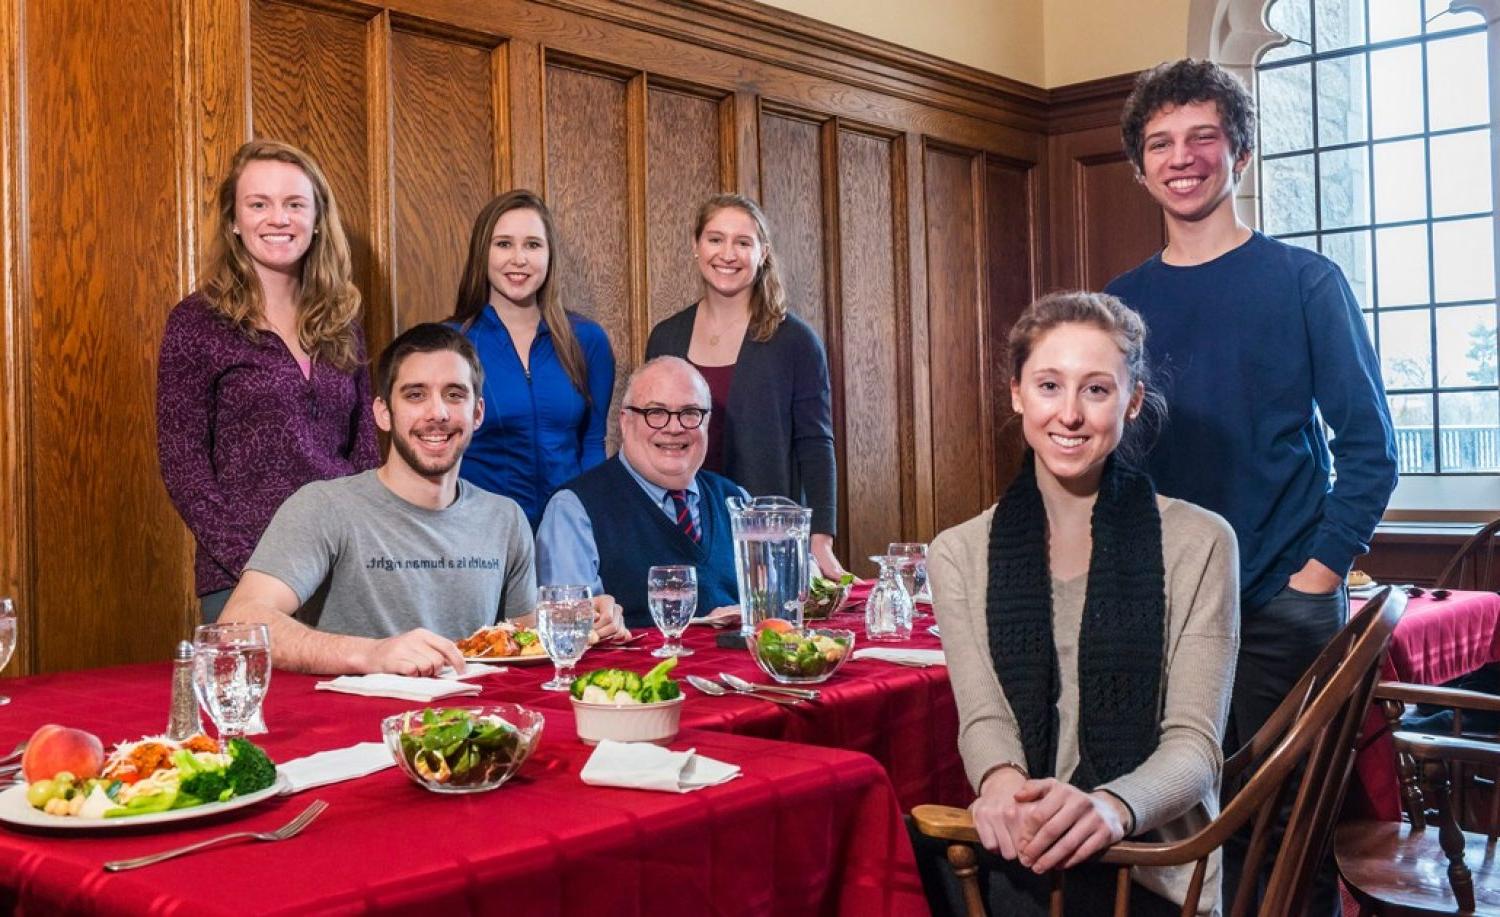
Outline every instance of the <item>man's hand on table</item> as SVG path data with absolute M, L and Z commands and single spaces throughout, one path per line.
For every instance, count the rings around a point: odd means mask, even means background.
M 364 674 L 385 673 L 413 676 L 434 676 L 446 666 L 462 673 L 465 667 L 461 651 L 454 642 L 422 627 L 396 636 L 371 641 L 363 654 L 358 667 Z
M 1344 578 L 1316 559 L 1309 559 L 1303 567 L 1289 579 L 1288 584 L 1291 588 L 1299 592 L 1316 595 L 1330 594 L 1339 588 L 1344 582 Z
M 622 643 L 631 639 L 631 631 L 623 624 L 623 610 L 608 593 L 592 597 L 594 622 L 593 631 L 599 642 L 611 642 Z

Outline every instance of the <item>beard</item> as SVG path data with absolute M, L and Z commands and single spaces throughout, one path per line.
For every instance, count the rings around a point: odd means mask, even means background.
M 461 437 L 449 459 L 431 459 L 420 455 L 408 440 L 416 434 L 397 434 L 393 432 L 389 442 L 406 465 L 416 473 L 429 478 L 439 478 L 445 475 L 458 465 L 468 444 L 468 437 Z

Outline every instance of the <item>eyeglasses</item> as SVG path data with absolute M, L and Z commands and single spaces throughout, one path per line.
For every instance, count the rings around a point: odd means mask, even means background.
M 686 430 L 694 430 L 702 425 L 710 413 L 708 409 L 689 407 L 674 411 L 659 407 L 645 408 L 626 405 L 623 409 L 640 415 L 648 427 L 656 430 L 665 429 L 672 418 L 676 418 L 681 427 Z

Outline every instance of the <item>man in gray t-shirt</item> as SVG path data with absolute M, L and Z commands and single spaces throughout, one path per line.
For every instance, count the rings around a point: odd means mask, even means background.
M 255 550 L 220 619 L 224 623 L 265 623 L 270 630 L 273 664 L 285 669 L 332 674 L 379 672 L 431 675 L 448 665 L 462 670 L 464 660 L 453 641 L 501 618 L 529 623 L 536 596 L 531 529 L 517 503 L 458 480 L 459 462 L 483 415 L 483 372 L 472 346 L 459 332 L 439 324 L 422 324 L 396 337 L 380 356 L 374 407 L 375 423 L 390 436 L 390 447 L 382 467 L 349 478 L 306 484 L 282 505 Z M 603 596 L 595 602 L 595 631 L 602 639 L 628 634 L 617 621 L 612 600 Z

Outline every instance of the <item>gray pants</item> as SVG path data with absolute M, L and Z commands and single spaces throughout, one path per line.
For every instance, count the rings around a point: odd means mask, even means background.
M 1242 609 L 1239 653 L 1230 713 L 1224 746 L 1226 757 L 1244 745 L 1267 720 L 1323 648 L 1348 620 L 1348 598 L 1342 588 L 1331 594 L 1317 595 L 1300 592 L 1288 586 L 1265 604 L 1255 609 Z M 1336 917 L 1340 912 L 1336 870 L 1330 857 L 1317 872 L 1307 905 L 1308 917 Z M 1223 902 L 1227 913 L 1239 885 L 1250 833 L 1249 825 L 1224 845 Z M 1290 793 L 1287 806 L 1278 818 L 1270 850 L 1276 850 L 1290 810 Z M 1262 888 L 1270 872 L 1267 867 L 1255 881 Z

